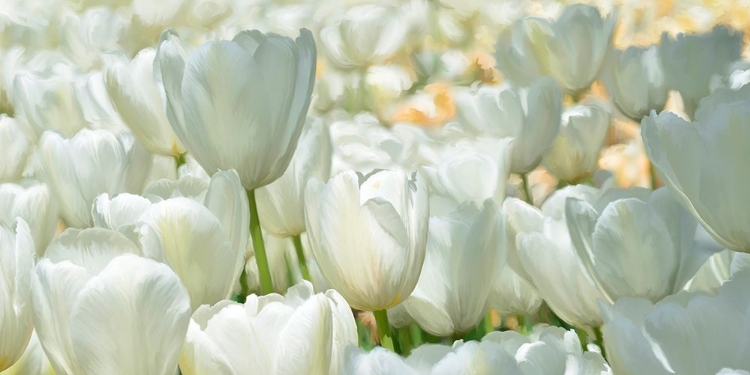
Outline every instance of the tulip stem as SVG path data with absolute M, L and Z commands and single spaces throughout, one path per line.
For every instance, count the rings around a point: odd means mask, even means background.
M 312 282 L 312 281 L 307 264 L 305 255 L 301 240 L 300 234 L 293 236 L 293 240 L 298 261 L 298 262 L 303 279 Z
M 252 240 L 255 256 L 258 268 L 260 289 L 260 293 L 263 295 L 273 292 L 272 282 L 268 260 L 265 248 L 261 229 L 259 219 L 255 194 L 255 190 L 247 190 L 247 195 L 249 204 L 250 216 L 250 233 Z M 243 294 L 249 291 L 243 290 Z
M 531 191 L 531 187 L 528 180 L 528 175 L 526 174 L 521 174 L 522 182 L 522 187 L 524 191 L 525 195 L 525 201 L 531 205 L 534 205 L 532 192 Z
M 656 190 L 657 189 L 658 181 L 658 177 L 656 169 L 654 165 L 654 164 L 649 161 L 649 173 L 651 186 L 652 190 Z
M 607 355 L 604 344 L 603 334 L 601 330 L 601 327 L 595 327 L 594 330 L 595 338 L 595 342 L 599 347 L 600 348 L 602 357 L 606 360 L 607 359 Z
M 400 353 L 400 349 L 398 352 L 395 346 L 396 344 L 393 339 L 392 333 L 391 333 L 386 310 L 379 310 L 373 312 L 376 322 L 380 339 L 380 345 L 385 348 L 395 352 Z
M 178 170 L 180 166 L 184 165 L 186 162 L 185 153 L 181 153 L 183 154 L 175 155 L 174 156 L 174 157 L 176 165 L 176 170 Z

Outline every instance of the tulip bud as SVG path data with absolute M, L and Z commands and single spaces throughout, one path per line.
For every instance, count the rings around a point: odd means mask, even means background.
M 206 43 L 187 58 L 176 36 L 165 35 L 156 54 L 166 94 L 168 117 L 174 131 L 185 147 L 209 174 L 222 170 L 236 169 L 244 187 L 250 190 L 269 184 L 283 175 L 291 160 L 304 124 L 312 93 L 316 60 L 316 51 L 313 38 L 309 30 L 303 29 L 296 40 L 272 34 L 264 34 L 256 30 L 238 33 L 233 40 Z
M 45 249 L 54 236 L 58 219 L 57 205 L 52 198 L 49 190 L 46 185 L 38 184 L 25 186 L 13 184 L 0 184 L 0 217 L 0 221 L 10 226 L 17 217 L 22 219 L 29 225 L 35 245 L 37 258 L 43 256 Z
M 419 280 L 414 291 L 404 304 L 409 313 L 419 325 L 429 333 L 440 336 L 447 336 L 457 333 L 466 333 L 476 326 L 486 313 L 488 306 L 488 297 L 493 284 L 489 281 L 497 278 L 497 271 L 503 267 L 505 262 L 505 247 L 501 245 L 505 240 L 505 230 L 502 217 L 493 201 L 488 199 L 480 210 L 470 204 L 461 205 L 456 211 L 443 216 L 430 218 L 429 231 L 427 242 L 427 252 Z M 437 285 L 434 280 L 443 280 Z
M 652 111 L 661 112 L 666 103 L 668 91 L 665 68 L 662 62 L 658 46 L 654 45 L 647 48 L 632 46 L 623 51 L 619 50 L 613 50 L 610 62 L 604 69 L 604 81 L 615 105 L 624 115 L 638 122 Z
M 140 142 L 150 151 L 157 154 L 172 156 L 177 156 L 183 154 L 185 150 L 172 129 L 166 116 L 163 87 L 159 83 L 162 77 L 155 77 L 153 66 L 156 52 L 152 49 L 143 49 L 130 61 L 116 60 L 109 65 L 105 71 L 105 79 L 106 89 L 117 111 Z
M 600 151 L 605 141 L 610 122 L 609 112 L 597 103 L 579 105 L 569 108 L 563 113 L 560 133 L 544 157 L 543 164 L 547 171 L 562 181 L 575 182 L 593 174 L 597 167 Z
M 31 298 L 31 276 L 34 264 L 34 244 L 27 224 L 19 217 L 13 230 L 4 224 L 0 224 L 0 268 L 1 274 L 0 285 L 3 292 L 0 296 L 0 325 L 3 337 L 0 341 L 0 372 L 14 364 L 23 354 L 29 342 L 33 330 Z
M 175 373 L 180 352 L 189 323 L 190 303 L 188 295 L 175 274 L 165 265 L 137 256 L 138 248 L 129 240 L 119 233 L 103 229 L 94 228 L 85 230 L 69 229 L 56 238 L 47 250 L 45 257 L 38 262 L 32 281 L 33 292 L 34 324 L 43 347 L 55 372 L 61 374 L 145 373 L 170 375 Z
M 667 85 L 668 89 L 678 91 L 681 96 L 685 112 L 691 117 L 698 106 L 699 101 L 710 94 L 710 84 L 713 74 L 723 74 L 732 62 L 739 59 L 742 46 L 742 33 L 733 31 L 727 27 L 718 25 L 710 33 L 696 34 L 680 34 L 675 38 L 671 38 L 666 32 L 662 36 L 659 49 L 665 70 Z
M 398 304 L 410 295 L 417 283 L 424 259 L 429 211 L 426 185 L 416 173 L 411 179 L 402 171 L 376 171 L 366 176 L 353 172 L 345 172 L 334 177 L 325 185 L 314 179 L 309 183 L 305 193 L 307 231 L 312 247 L 312 254 L 327 283 L 343 295 L 349 304 L 356 309 L 371 311 L 385 310 Z
M 327 180 L 330 176 L 332 148 L 328 127 L 318 119 L 309 119 L 303 131 L 292 161 L 282 177 L 256 191 L 256 196 L 262 227 L 269 232 L 282 236 L 293 236 L 298 235 L 305 231 L 304 216 L 304 191 L 308 181 L 312 178 Z
M 285 296 L 274 294 L 259 297 L 255 295 L 250 295 L 244 305 L 230 301 L 223 301 L 213 306 L 203 305 L 193 315 L 180 361 L 180 369 L 185 375 L 214 373 L 231 374 L 291 374 L 296 373 L 325 374 L 338 374 L 338 365 L 345 346 L 357 344 L 356 325 L 350 308 L 339 294 L 331 290 L 325 293 L 314 294 L 311 283 L 303 282 L 289 289 Z
M 0 182 L 15 182 L 21 179 L 28 158 L 32 151 L 32 146 L 31 142 L 23 131 L 21 127 L 15 119 L 4 114 L 0 116 L 0 157 L 4 161 L 0 166 Z
M 42 76 L 23 72 L 18 74 L 14 80 L 11 97 L 12 104 L 16 111 L 16 115 L 20 122 L 25 125 L 34 137 L 39 137 L 47 130 L 57 131 L 70 138 L 86 125 L 84 116 L 74 84 L 74 78 L 68 75 L 59 75 Z
M 151 166 L 151 157 L 129 133 L 114 134 L 104 130 L 82 130 L 70 139 L 63 139 L 58 133 L 46 132 L 40 141 L 39 150 L 40 159 L 47 183 L 59 204 L 61 216 L 68 226 L 81 228 L 90 226 L 92 222 L 90 208 L 95 198 L 103 192 L 113 195 L 123 192 L 139 193 L 143 188 L 143 184 Z
M 695 120 L 691 123 L 669 112 L 658 115 L 654 112 L 642 122 L 642 135 L 648 156 L 663 180 L 680 204 L 695 217 L 719 244 L 733 251 L 750 252 L 750 200 L 746 199 L 746 174 L 737 172 L 747 170 L 747 162 L 750 158 L 750 149 L 746 145 L 750 139 L 750 133 L 744 119 L 750 116 L 750 86 L 745 86 L 737 92 L 722 88 L 702 100 L 695 113 Z M 716 193 L 707 194 L 708 190 Z

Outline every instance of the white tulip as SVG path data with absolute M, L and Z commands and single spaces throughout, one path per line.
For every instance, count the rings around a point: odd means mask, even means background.
M 328 126 L 318 119 L 309 118 L 304 128 L 294 156 L 284 175 L 272 183 L 261 188 L 256 191 L 256 196 L 261 225 L 266 230 L 279 236 L 296 236 L 305 231 L 304 212 L 304 190 L 310 178 L 315 178 L 325 182 L 330 176 L 332 153 L 332 146 Z
M 486 199 L 492 199 L 500 205 L 505 196 L 506 185 L 510 172 L 510 156 L 512 152 L 513 139 L 507 138 L 499 139 L 486 138 L 473 141 L 466 140 L 448 144 L 442 152 L 439 164 L 427 166 L 420 168 L 430 187 L 430 207 L 433 215 L 440 215 L 454 210 L 459 203 L 466 202 L 471 202 L 478 206 L 482 204 Z
M 581 185 L 567 187 L 556 192 L 544 203 L 541 210 L 520 201 L 513 211 L 505 211 L 509 222 L 516 222 L 519 227 L 515 238 L 518 251 L 518 261 L 523 269 L 519 273 L 527 276 L 550 307 L 562 320 L 579 327 L 598 327 L 601 323 L 599 312 L 598 300 L 604 299 L 578 258 L 566 226 L 562 204 L 566 197 L 584 197 L 590 194 L 589 190 L 596 189 Z
M 33 150 L 31 141 L 23 131 L 20 125 L 15 119 L 4 114 L 3 113 L 0 117 L 0 158 L 4 161 L 0 167 L 0 181 L 5 182 L 14 182 L 21 179 L 27 160 Z
M 365 4 L 353 6 L 341 15 L 331 20 L 328 25 L 321 30 L 319 36 L 321 46 L 329 61 L 339 68 L 350 69 L 368 65 L 381 63 L 399 51 L 407 41 L 412 27 L 408 19 L 408 15 L 404 8 L 394 5 Z
M 85 230 L 67 229 L 48 248 L 45 257 L 39 261 L 32 279 L 34 325 L 45 352 L 57 374 L 83 374 L 124 373 L 174 374 L 190 318 L 190 301 L 177 276 L 165 265 L 137 256 L 138 248 L 129 240 L 119 233 L 103 229 L 94 228 Z
M 367 353 L 355 345 L 352 345 L 346 348 L 341 365 L 340 374 L 353 375 L 393 375 L 397 374 L 402 375 L 418 375 L 419 373 L 413 368 L 405 363 L 404 359 L 396 353 L 381 347 L 376 347 Z
M 245 254 L 247 245 L 249 220 L 247 202 L 239 197 L 217 196 L 215 203 L 204 205 L 187 198 L 173 198 L 154 204 L 140 217 L 137 227 L 142 248 L 145 256 L 168 264 L 179 277 L 190 295 L 191 305 L 193 311 L 203 304 L 212 304 L 231 296 L 244 265 Z
M 1 372 L 4 375 L 31 375 L 54 374 L 54 372 L 42 348 L 36 332 L 32 332 L 31 338 L 25 351 L 15 364 L 7 369 Z
M 559 134 L 544 157 L 542 163 L 545 169 L 560 180 L 571 182 L 575 182 L 592 175 L 597 168 L 600 150 L 605 142 L 610 122 L 609 112 L 600 103 L 594 103 L 578 105 L 567 109 L 563 114 Z
M 750 252 L 750 200 L 746 199 L 745 187 L 748 183 L 746 175 L 737 171 L 747 170 L 747 162 L 750 158 L 750 148 L 746 147 L 750 134 L 744 120 L 750 113 L 750 86 L 746 86 L 736 92 L 725 89 L 718 90 L 702 101 L 695 114 L 695 121 L 690 123 L 669 112 L 658 115 L 654 113 L 642 121 L 642 136 L 649 158 L 679 203 L 695 217 L 719 244 L 732 251 Z
M 692 117 L 694 112 L 702 98 L 710 95 L 710 83 L 713 75 L 723 74 L 730 64 L 739 59 L 742 46 L 742 33 L 733 31 L 725 26 L 716 26 L 710 33 L 698 34 L 679 34 L 676 38 L 672 38 L 666 32 L 662 35 L 660 48 L 661 58 L 664 65 L 668 88 L 680 92 L 685 112 Z
M 42 257 L 44 251 L 54 236 L 58 219 L 57 203 L 52 199 L 51 194 L 47 186 L 42 184 L 26 185 L 9 184 L 0 184 L 0 222 L 11 225 L 17 217 L 21 218 L 29 225 L 35 245 L 37 257 Z
M 551 146 L 559 131 L 562 107 L 562 95 L 554 81 L 547 76 L 536 81 L 529 87 L 516 92 L 506 89 L 482 88 L 475 92 L 461 92 L 456 98 L 457 113 L 460 121 L 477 133 L 499 137 L 514 137 L 511 165 L 511 172 L 521 174 L 527 173 L 540 164 L 543 155 Z
M 655 45 L 647 47 L 630 46 L 625 51 L 614 49 L 609 64 L 605 64 L 603 71 L 604 81 L 609 92 L 612 97 L 612 101 L 622 114 L 638 122 L 652 111 L 661 112 L 667 101 L 668 88 L 666 79 L 667 73 L 661 59 L 659 47 Z
M 750 348 L 747 338 L 750 333 L 750 300 L 746 292 L 750 282 L 750 273 L 743 271 L 721 286 L 716 294 L 682 292 L 655 303 L 644 299 L 624 298 L 611 307 L 602 306 L 605 323 L 603 327 L 604 341 L 610 363 L 616 374 L 683 374 L 687 375 L 727 373 L 720 370 L 727 368 L 750 369 L 750 358 L 746 354 Z
M 459 339 L 450 346 L 431 344 L 423 345 L 415 349 L 407 360 L 408 364 L 421 374 L 435 375 L 466 374 L 489 375 L 498 373 L 520 375 L 519 367 L 513 355 L 504 350 L 498 343 L 488 340 L 463 342 Z
M 42 138 L 38 149 L 45 180 L 59 205 L 61 216 L 69 227 L 89 227 L 92 223 L 90 209 L 94 199 L 101 193 L 116 194 L 123 192 L 140 193 L 151 164 L 151 156 L 127 132 L 116 135 L 104 130 L 82 130 L 70 139 L 63 139 L 58 133 L 46 132 Z
M 172 129 L 166 115 L 164 99 L 164 89 L 155 79 L 160 81 L 162 77 L 156 77 L 153 66 L 156 53 L 154 49 L 143 49 L 130 62 L 125 59 L 118 59 L 109 64 L 105 71 L 105 79 L 106 89 L 117 111 L 140 142 L 151 152 L 169 156 L 177 156 L 183 154 L 185 150 Z
M 180 369 L 185 374 L 204 374 L 211 373 L 234 374 L 338 374 L 338 366 L 345 347 L 357 344 L 356 324 L 350 308 L 339 294 L 331 290 L 325 293 L 314 294 L 311 283 L 303 282 L 289 289 L 285 296 L 274 294 L 259 297 L 255 295 L 250 295 L 244 305 L 229 301 L 223 301 L 213 306 L 204 305 L 194 312 L 180 361 Z
M 79 93 L 75 90 L 74 77 L 67 74 L 51 74 L 44 76 L 27 72 L 23 72 L 16 75 L 10 97 L 13 107 L 16 111 L 16 115 L 20 122 L 28 128 L 28 132 L 36 138 L 40 137 L 47 130 L 57 131 L 68 137 L 72 136 L 86 125 L 82 109 L 79 100 Z
M 352 172 L 345 172 L 334 177 L 325 185 L 313 178 L 307 186 L 305 200 L 306 227 L 315 260 L 328 284 L 342 294 L 349 304 L 356 309 L 371 311 L 383 310 L 399 304 L 409 296 L 416 286 L 425 256 L 429 212 L 427 188 L 421 177 L 415 174 L 410 178 L 402 171 L 378 171 L 366 176 Z
M 502 217 L 493 201 L 487 199 L 480 210 L 472 204 L 463 204 L 455 211 L 446 215 L 430 218 L 427 246 L 427 252 L 419 280 L 412 294 L 404 303 L 405 308 L 418 324 L 429 333 L 440 336 L 447 336 L 457 333 L 466 333 L 475 327 L 487 312 L 489 302 L 488 298 L 493 285 L 491 281 L 497 277 L 497 271 L 503 267 L 505 262 L 505 230 Z
M 245 31 L 236 35 L 232 41 L 209 42 L 187 57 L 175 37 L 164 37 L 156 53 L 166 94 L 168 117 L 174 131 L 190 153 L 209 174 L 222 170 L 236 169 L 244 187 L 250 190 L 266 185 L 282 176 L 291 160 L 304 124 L 312 92 L 316 62 L 316 51 L 312 34 L 304 28 L 296 40 L 272 34 L 264 34 L 258 31 Z
M 508 79 L 522 86 L 527 85 L 531 79 L 543 75 L 550 75 L 556 80 L 562 90 L 570 94 L 576 95 L 589 87 L 599 74 L 611 45 L 612 34 L 617 20 L 617 16 L 610 14 L 604 20 L 596 7 L 582 4 L 575 4 L 567 7 L 555 22 L 545 18 L 528 17 L 513 29 L 510 35 L 506 35 L 498 41 L 497 51 L 499 68 L 507 74 Z
M 23 355 L 33 332 L 31 297 L 31 280 L 34 263 L 34 244 L 28 225 L 21 218 L 15 222 L 15 229 L 0 223 L 0 288 L 3 292 L 0 296 L 0 325 L 3 337 L 0 341 L 0 372 L 13 365 Z
M 492 284 L 492 289 L 490 293 L 490 306 L 501 314 L 518 315 L 530 315 L 537 312 L 543 301 L 536 288 L 530 282 L 518 275 L 511 266 L 507 265 L 497 273 L 499 274 Z
M 695 236 L 696 222 L 677 202 L 665 187 L 652 192 L 639 188 L 608 190 L 593 204 L 570 197 L 566 204 L 566 218 L 572 241 L 581 261 L 608 302 L 613 303 L 622 297 L 638 297 L 657 301 L 682 289 L 711 253 L 691 246 Z

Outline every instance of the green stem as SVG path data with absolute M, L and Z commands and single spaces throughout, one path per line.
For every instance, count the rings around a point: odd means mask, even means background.
M 483 320 L 483 328 L 485 336 L 488 333 L 493 332 L 495 328 L 492 322 L 492 313 L 490 312 L 485 315 L 485 316 Z
M 528 180 L 528 176 L 527 174 L 523 174 L 521 175 L 522 181 L 522 187 L 524 191 L 525 197 L 526 202 L 532 205 L 534 205 L 533 198 L 531 190 L 531 187 Z
M 379 335 L 380 337 L 380 342 L 381 346 L 385 348 L 400 354 L 400 350 L 396 351 L 396 343 L 393 339 L 392 333 L 391 333 L 386 310 L 379 310 L 373 312 L 375 317 Z
M 185 153 L 177 155 L 175 155 L 173 156 L 175 160 L 176 164 L 176 169 L 178 169 L 178 168 L 186 163 Z
M 588 334 L 583 330 L 575 327 L 575 331 L 579 339 L 581 347 L 583 352 L 586 352 L 587 350 L 588 338 Z
M 655 167 L 653 163 L 649 162 L 649 170 L 651 187 L 654 191 L 657 187 L 657 172 Z
M 519 328 L 523 331 L 522 332 L 527 334 L 531 332 L 533 327 L 533 324 L 532 317 L 528 315 L 518 315 Z
M 255 256 L 258 268 L 260 291 L 262 295 L 268 294 L 273 292 L 272 280 L 267 256 L 265 249 L 262 233 L 260 225 L 256 199 L 254 190 L 247 190 L 247 194 L 250 212 L 250 233 L 252 240 Z M 247 292 L 243 287 L 243 293 Z
M 602 357 L 606 360 L 607 359 L 607 355 L 604 344 L 604 340 L 602 330 L 601 332 L 601 327 L 595 327 L 594 330 L 595 338 L 595 342 L 600 348 Z
M 306 259 L 303 248 L 300 235 L 293 236 L 293 240 L 298 261 L 300 270 L 303 278 L 308 281 L 312 282 L 312 281 L 307 264 Z
M 411 341 L 414 347 L 416 347 L 420 346 L 423 342 L 423 337 L 421 328 L 417 325 L 412 323 L 409 327 L 409 333 L 411 337 Z
M 411 351 L 414 346 L 411 340 L 410 327 L 402 327 L 397 330 L 398 340 L 402 352 L 401 355 L 408 356 L 411 352 Z

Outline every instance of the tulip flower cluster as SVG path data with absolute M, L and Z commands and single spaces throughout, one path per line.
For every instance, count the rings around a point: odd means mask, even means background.
M 168 0 L 12 0 L 3 5 L 0 37 L 0 374 L 188 374 L 373 374 L 750 374 L 750 178 L 743 177 L 750 162 L 750 65 L 742 30 L 750 27 L 750 11 L 733 1 L 683 2 L 616 1 L 610 6 L 540 0 Z

